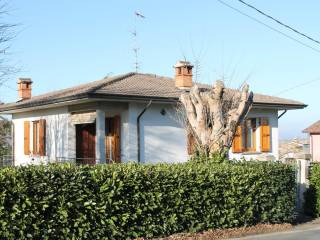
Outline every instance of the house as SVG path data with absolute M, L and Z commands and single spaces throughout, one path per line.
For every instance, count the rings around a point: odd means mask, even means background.
M 171 78 L 158 76 L 153 74 L 131 73 L 109 77 L 96 81 L 74 87 L 37 96 L 32 96 L 32 79 L 21 78 L 18 82 L 18 91 L 20 99 L 16 102 L 0 105 L 0 114 L 11 114 L 13 123 L 14 161 L 15 165 L 53 161 L 75 160 L 81 163 L 89 163 L 124 162 L 133 161 L 141 163 L 176 162 L 185 162 L 189 158 L 187 133 L 179 121 L 175 111 L 179 97 L 183 91 L 188 91 L 193 84 L 192 79 L 192 65 L 188 62 L 179 61 L 175 66 L 175 78 Z M 253 105 L 244 123 L 238 129 L 230 155 L 231 158 L 261 158 L 265 157 L 278 158 L 278 128 L 279 110 L 303 109 L 306 105 L 300 102 L 267 95 L 254 94 Z M 211 86 L 200 84 L 203 89 Z
M 313 161 L 320 161 L 320 120 L 303 130 L 304 133 L 308 133 L 309 135 L 310 152 Z

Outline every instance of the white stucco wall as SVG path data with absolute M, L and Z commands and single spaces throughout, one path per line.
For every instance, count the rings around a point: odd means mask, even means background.
M 152 103 L 150 106 L 142 116 L 140 120 L 140 131 L 141 147 L 140 151 L 142 163 L 176 162 L 184 162 L 188 160 L 187 149 L 187 139 L 185 130 L 177 121 L 174 111 L 174 107 L 170 104 L 164 104 Z M 147 103 L 143 104 L 139 103 L 129 103 L 128 120 L 128 140 L 129 144 L 128 149 L 128 156 L 127 160 L 137 161 L 138 157 L 137 140 L 137 118 L 146 105 Z M 160 112 L 164 109 L 166 113 L 163 116 Z
M 260 128 L 258 125 L 256 132 L 256 145 L 257 153 L 253 154 L 254 153 L 232 153 L 232 149 L 230 149 L 229 156 L 232 160 L 233 158 L 237 159 L 241 159 L 243 157 L 247 160 L 263 158 L 267 155 L 269 155 L 274 156 L 275 160 L 279 158 L 279 146 L 278 119 L 278 112 L 277 110 L 269 109 L 253 109 L 248 113 L 247 118 L 258 118 L 265 117 L 269 119 L 269 124 L 271 128 L 271 151 L 268 153 L 261 153 L 260 132 Z
M 34 112 L 19 113 L 13 114 L 12 119 L 14 126 L 14 141 L 15 165 L 23 165 L 31 163 L 35 163 L 35 164 L 48 161 L 48 159 L 54 159 L 57 157 L 64 158 L 68 158 L 69 151 L 68 144 L 69 139 L 68 136 L 68 111 L 66 107 L 51 109 L 41 110 Z M 46 119 L 46 157 L 32 156 L 24 155 L 24 121 L 28 121 L 32 122 L 41 119 Z M 32 127 L 32 123 L 30 123 L 30 150 L 32 150 L 33 134 Z

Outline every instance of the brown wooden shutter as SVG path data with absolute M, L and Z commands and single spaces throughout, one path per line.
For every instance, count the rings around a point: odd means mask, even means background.
M 41 156 L 45 156 L 46 154 L 46 121 L 45 119 L 41 119 L 39 123 L 40 124 L 39 129 L 39 155 Z
M 195 141 L 194 137 L 192 133 L 188 133 L 187 138 L 187 147 L 188 155 L 190 155 L 194 154 L 194 149 Z
M 113 144 L 114 148 L 113 150 L 114 161 L 118 163 L 122 162 L 121 161 L 121 143 L 120 139 L 121 133 L 121 120 L 119 115 L 118 115 L 114 117 L 114 140 Z
M 25 155 L 29 155 L 30 153 L 30 122 L 28 121 L 24 121 L 24 153 Z
M 261 150 L 263 152 L 270 152 L 271 148 L 271 143 L 270 134 L 271 130 L 268 119 L 266 118 L 261 118 L 260 130 L 260 134 Z
M 233 140 L 232 151 L 234 153 L 241 153 L 242 151 L 242 127 L 240 126 L 238 126 L 236 130 L 236 132 Z

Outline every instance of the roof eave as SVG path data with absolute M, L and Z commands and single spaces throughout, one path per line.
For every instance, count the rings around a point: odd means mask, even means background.
M 69 103 L 76 102 L 80 100 L 108 100 L 131 101 L 142 101 L 151 100 L 151 98 L 154 102 L 169 103 L 176 103 L 178 100 L 178 98 L 159 97 L 147 96 L 137 96 L 110 94 L 107 95 L 103 94 L 98 94 L 94 93 L 96 94 L 83 94 L 75 96 L 62 98 L 60 99 L 48 101 L 40 103 L 29 104 L 23 105 L 14 106 L 6 108 L 4 107 L 1 109 L 0 107 L 0 114 L 11 114 L 20 112 L 36 110 L 47 106 L 59 106 L 59 104 Z
M 320 134 L 320 131 L 311 131 L 306 129 L 302 131 L 303 133 L 312 134 L 310 135 L 316 134 Z
M 268 103 L 254 102 L 253 105 L 253 107 L 262 108 L 276 109 L 281 110 L 292 110 L 303 109 L 309 105 L 303 104 L 284 104 L 272 103 Z
M 97 100 L 110 100 L 133 101 L 141 101 L 152 100 L 156 102 L 169 103 L 175 103 L 179 101 L 179 98 L 175 97 L 170 97 L 148 96 L 125 95 L 113 94 L 91 93 L 87 93 L 81 94 L 76 95 L 48 101 L 38 102 L 31 104 L 27 104 L 23 105 L 23 104 L 17 106 L 7 107 L 3 106 L 2 109 L 0 106 L 0 114 L 10 114 L 18 112 L 28 111 L 38 107 L 41 107 L 53 105 L 55 106 L 62 103 L 71 102 L 80 100 L 84 99 Z M 308 106 L 304 104 L 282 104 L 270 103 L 254 102 L 252 107 L 259 108 L 265 108 L 283 110 L 287 110 L 302 109 Z
M 7 109 L 4 105 L 2 108 L 0 106 L 0 114 L 11 114 L 21 112 L 28 111 L 47 106 L 57 106 L 60 104 L 64 104 L 68 102 L 74 102 L 76 101 L 88 99 L 88 94 L 80 94 L 76 96 L 62 98 L 54 100 L 39 102 L 31 104 L 26 103 L 25 105 L 12 106 L 7 107 Z
M 171 103 L 175 103 L 179 101 L 179 99 L 174 97 L 168 97 L 150 96 L 146 96 L 128 95 L 110 94 L 106 94 L 94 93 L 93 94 L 89 94 L 89 97 L 92 99 L 100 100 L 98 99 L 105 100 L 113 100 L 132 101 L 140 101 L 153 100 L 154 102 Z

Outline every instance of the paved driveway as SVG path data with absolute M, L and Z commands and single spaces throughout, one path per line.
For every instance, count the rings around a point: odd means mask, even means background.
M 243 240 L 290 240 L 319 240 L 320 238 L 320 226 L 314 226 L 316 227 L 305 229 L 299 229 L 291 231 L 285 232 L 267 234 L 257 235 L 240 238 L 236 238 L 236 239 Z

